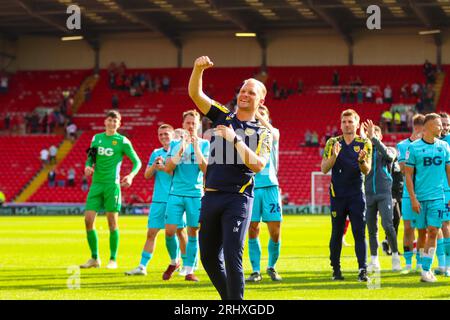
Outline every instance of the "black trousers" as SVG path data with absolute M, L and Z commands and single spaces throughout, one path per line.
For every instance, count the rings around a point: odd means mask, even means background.
M 349 216 L 353 234 L 355 241 L 355 251 L 358 262 L 359 269 L 367 267 L 366 262 L 366 250 L 365 236 L 366 218 L 365 220 L 366 202 L 365 195 L 361 193 L 353 196 L 336 198 L 337 197 L 331 197 L 331 208 L 332 232 L 329 246 L 330 250 L 330 263 L 334 270 L 340 269 L 340 259 L 342 247 L 342 239 L 347 215 Z
M 246 234 L 249 226 L 253 202 L 253 198 L 241 194 L 237 194 L 221 192 L 206 192 L 202 200 L 200 219 L 199 244 L 200 254 L 202 264 L 210 279 L 223 300 L 242 300 L 244 296 L 244 289 L 245 283 L 242 259 Z

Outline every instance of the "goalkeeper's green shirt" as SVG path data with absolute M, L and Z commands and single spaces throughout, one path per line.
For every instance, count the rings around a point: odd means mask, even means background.
M 129 157 L 133 164 L 133 168 L 131 173 L 136 174 L 141 167 L 141 162 L 132 145 L 128 138 L 117 133 L 113 135 L 109 136 L 104 133 L 94 135 L 91 144 L 91 148 L 97 148 L 96 162 L 94 166 L 93 161 L 89 156 L 86 162 L 86 166 L 93 166 L 95 168 L 92 183 L 120 183 L 120 172 L 123 156 L 124 154 Z

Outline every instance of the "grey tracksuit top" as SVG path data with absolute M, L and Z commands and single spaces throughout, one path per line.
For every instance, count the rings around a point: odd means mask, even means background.
M 390 173 L 389 173 L 391 165 L 395 158 L 396 154 L 394 150 L 390 148 L 385 146 L 380 140 L 375 137 L 372 137 L 371 141 L 373 145 L 372 164 L 371 170 L 365 178 L 365 192 L 366 196 L 386 194 L 391 194 L 392 190 L 392 177 Z

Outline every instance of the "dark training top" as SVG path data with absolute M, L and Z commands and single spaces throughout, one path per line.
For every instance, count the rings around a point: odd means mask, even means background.
M 333 147 L 334 143 L 340 143 L 341 149 L 337 157 L 335 164 L 332 169 L 332 174 L 330 188 L 330 193 L 332 197 L 346 197 L 358 194 L 364 192 L 363 184 L 364 180 L 364 176 L 359 167 L 358 160 L 360 150 L 364 150 L 367 152 L 366 159 L 372 160 L 372 145 L 369 139 L 356 136 L 354 140 L 349 144 L 347 145 L 342 135 L 340 136 L 331 138 L 327 141 L 323 156 L 326 159 L 331 157 Z
M 244 194 L 248 196 L 253 196 L 254 182 L 255 173 L 246 166 L 235 148 L 233 142 L 229 142 L 219 136 L 212 135 L 206 177 L 205 188 L 214 189 L 225 192 Z M 246 145 L 259 156 L 263 157 L 268 161 L 270 154 L 272 143 L 272 136 L 269 130 L 257 121 L 241 121 L 231 112 L 224 106 L 213 100 L 209 111 L 206 115 L 213 123 L 213 127 L 220 125 L 231 126 Z

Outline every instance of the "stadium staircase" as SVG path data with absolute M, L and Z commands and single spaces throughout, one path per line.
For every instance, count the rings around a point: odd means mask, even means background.
M 443 89 L 446 76 L 446 75 L 444 71 L 437 73 L 436 81 L 434 85 L 433 86 L 435 92 L 434 103 L 435 107 L 436 105 L 437 107 L 440 100 L 441 93 Z
M 87 77 L 80 86 L 74 98 L 73 110 L 73 114 L 76 114 L 81 106 L 85 101 L 85 90 L 89 88 L 91 92 L 95 87 L 99 79 L 98 75 L 94 74 Z
M 28 201 L 32 194 L 36 192 L 42 184 L 43 184 L 47 181 L 48 173 L 57 166 L 57 162 L 62 162 L 66 156 L 70 153 L 73 144 L 70 140 L 66 139 L 58 146 L 58 151 L 56 157 L 56 164 L 49 164 L 42 167 L 42 168 L 35 176 L 25 188 L 16 198 L 13 202 L 20 203 L 28 202 Z

